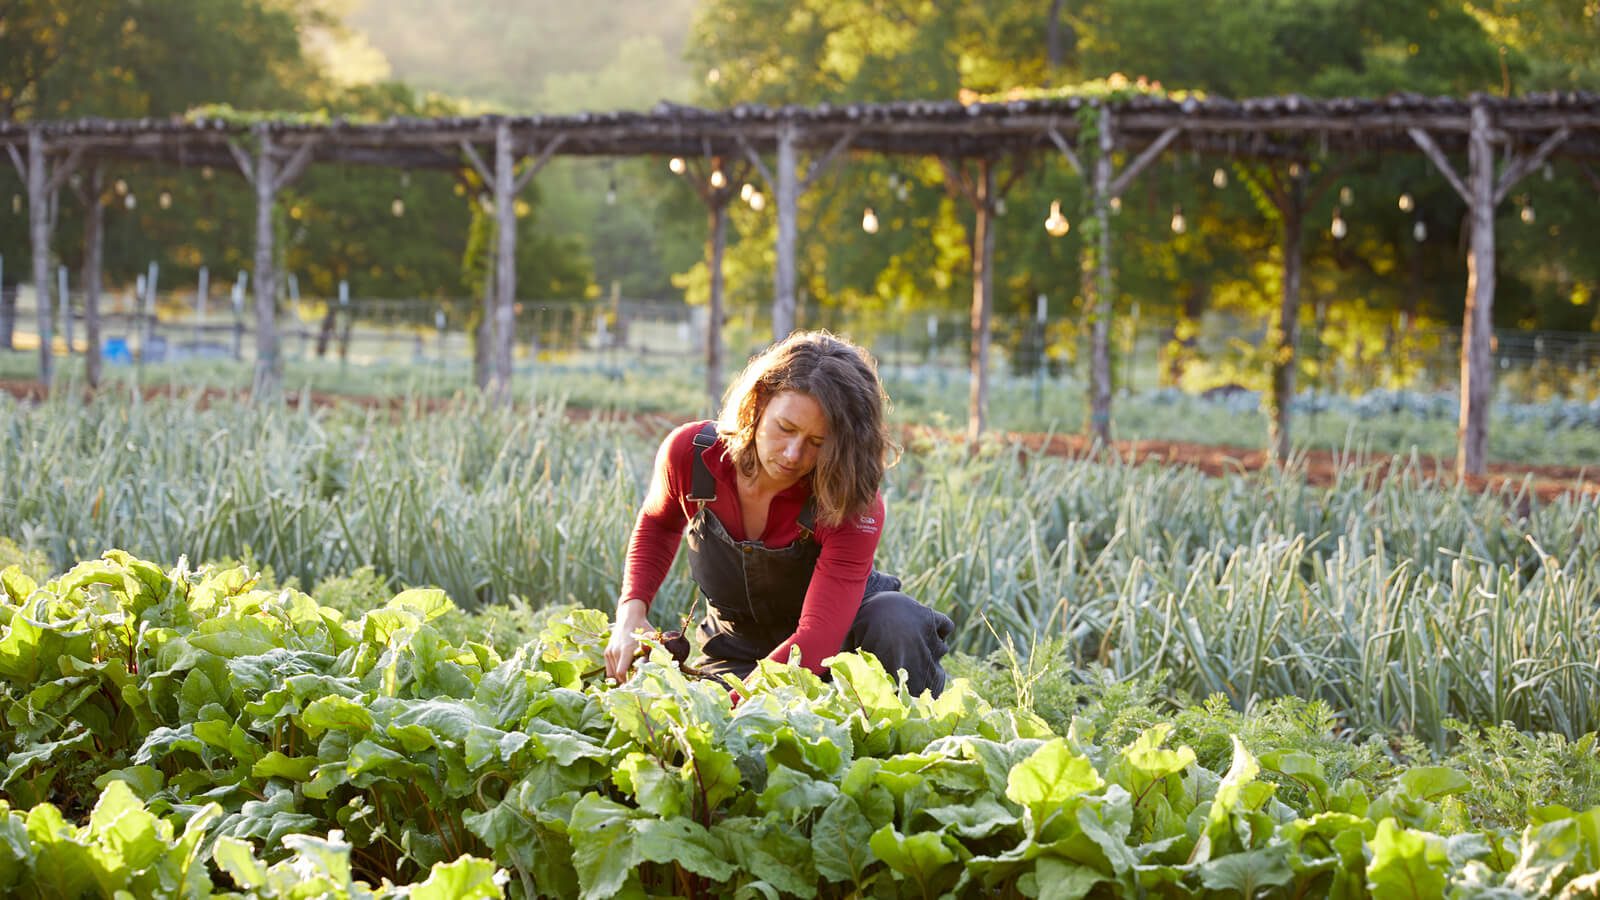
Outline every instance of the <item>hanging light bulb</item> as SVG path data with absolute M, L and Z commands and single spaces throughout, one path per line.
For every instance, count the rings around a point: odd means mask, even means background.
M 867 207 L 862 218 L 862 230 L 869 234 L 876 234 L 879 229 L 879 222 L 877 217 L 871 207 Z
M 755 192 L 755 186 L 748 182 L 742 185 L 740 192 L 740 199 L 748 204 L 751 197 Z
M 613 179 L 608 182 L 607 190 L 605 196 L 605 203 L 609 206 L 614 206 L 617 201 L 617 189 L 615 180 Z
M 898 173 L 892 172 L 887 175 L 887 185 L 892 190 L 898 188 L 900 181 Z
M 1291 163 L 1288 170 L 1290 178 L 1297 178 L 1301 177 L 1303 170 L 1301 165 L 1297 162 L 1295 163 Z
M 1520 218 L 1523 223 L 1530 225 L 1535 223 L 1536 219 L 1536 215 L 1530 201 L 1524 200 L 1523 204 L 1520 211 Z
M 173 201 L 173 196 L 169 190 L 162 190 L 158 196 L 158 204 L 161 210 L 167 210 L 171 208 Z
M 1215 188 L 1220 189 L 1226 188 L 1228 181 L 1228 175 L 1225 169 L 1217 167 L 1212 176 L 1212 183 Z
M 685 160 L 680 157 L 673 157 L 669 162 L 669 170 L 674 174 L 680 175 L 684 173 L 686 166 Z
M 715 170 L 711 173 L 709 181 L 711 186 L 715 189 L 721 189 L 725 187 L 727 183 L 726 177 L 720 168 Z
M 1542 174 L 1545 181 L 1548 182 L 1552 181 L 1554 176 L 1552 163 L 1547 162 L 1543 165 Z
M 411 181 L 411 176 L 409 171 L 402 171 L 400 174 L 400 184 L 402 188 L 409 188 Z
M 113 187 L 117 196 L 126 196 L 129 190 L 127 182 L 121 178 L 115 180 Z
M 758 190 L 753 192 L 747 201 L 751 209 L 759 212 L 764 208 L 766 201 L 764 195 Z
M 477 199 L 481 209 L 486 213 L 493 214 L 495 209 L 494 199 L 486 192 L 480 192 Z
M 399 218 L 404 216 L 406 209 L 404 199 L 398 194 L 391 200 L 390 211 L 393 217 Z
M 1411 212 L 1415 205 L 1413 196 L 1408 191 L 1401 194 L 1398 200 L 1398 208 L 1403 212 Z
M 1050 212 L 1044 223 L 1047 233 L 1053 237 L 1062 237 L 1070 231 L 1070 223 L 1061 213 L 1059 200 L 1052 200 Z
M 897 199 L 902 202 L 906 201 L 909 197 L 910 191 L 910 186 L 908 181 L 902 181 L 894 187 L 894 193 Z
M 1120 213 L 1122 206 L 1122 200 L 1120 196 L 1114 196 L 1110 198 L 1108 205 L 1111 213 Z
M 1425 223 L 1419 219 L 1414 224 L 1412 231 L 1413 239 L 1419 243 L 1424 242 L 1427 238 L 1427 229 Z
M 1173 215 L 1170 222 L 1170 226 L 1172 231 L 1177 234 L 1182 234 L 1186 232 L 1187 228 L 1187 222 L 1181 208 L 1181 204 L 1175 204 Z
M 1333 238 L 1337 240 L 1343 239 L 1347 234 L 1347 225 L 1339 210 L 1336 207 L 1330 226 L 1330 233 Z
M 1007 206 L 1004 198 L 1000 197 L 995 200 L 993 208 L 996 216 L 1004 216 L 1007 211 Z
M 1341 186 L 1339 194 L 1340 205 L 1347 207 L 1353 205 L 1353 192 L 1351 188 L 1347 186 Z
M 130 192 L 125 195 L 123 199 L 124 205 L 126 209 L 131 210 L 135 209 L 137 205 L 136 196 Z
M 201 166 L 200 172 L 202 179 L 210 181 L 214 176 L 214 170 L 212 166 L 208 165 Z
M 20 214 L 22 205 L 20 194 L 14 193 L 11 199 L 11 208 L 13 214 Z

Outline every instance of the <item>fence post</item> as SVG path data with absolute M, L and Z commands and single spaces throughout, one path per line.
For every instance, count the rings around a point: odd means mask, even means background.
M 141 356 L 149 352 L 149 348 L 155 337 L 155 302 L 159 270 L 158 262 L 152 261 L 148 265 L 148 270 L 145 286 L 146 291 L 144 301 L 145 314 L 144 329 L 141 341 Z
M 342 369 L 348 365 L 348 352 L 351 335 L 353 317 L 349 310 L 349 288 L 347 280 L 340 280 L 338 287 L 338 303 L 344 318 L 344 326 L 340 338 L 339 352 Z
M 199 267 L 196 303 L 196 320 L 195 339 L 197 346 L 204 341 L 204 327 L 208 301 L 209 275 L 207 267 L 203 265 Z
M 59 301 L 58 306 L 62 324 L 62 333 L 65 345 L 65 356 L 70 358 L 73 351 L 73 338 L 70 300 L 68 294 L 68 272 L 66 266 L 60 265 L 57 272 L 57 281 Z
M 1037 332 L 1037 344 L 1035 386 L 1035 399 L 1036 417 L 1042 418 L 1042 403 L 1044 372 L 1046 363 L 1046 352 L 1047 296 L 1042 293 L 1037 296 L 1036 316 Z

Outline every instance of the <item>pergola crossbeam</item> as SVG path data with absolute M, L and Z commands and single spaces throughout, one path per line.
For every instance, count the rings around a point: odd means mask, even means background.
M 1410 128 L 1408 132 L 1416 144 L 1420 148 L 1462 200 L 1470 207 L 1473 202 L 1472 194 L 1428 132 L 1418 128 Z

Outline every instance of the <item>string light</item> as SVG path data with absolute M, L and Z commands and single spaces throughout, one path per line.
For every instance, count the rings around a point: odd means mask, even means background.
M 208 165 L 201 166 L 200 172 L 202 179 L 209 181 L 214 177 L 214 170 L 212 166 Z
M 994 207 L 994 212 L 996 216 L 1004 216 L 1007 211 L 1007 206 L 1004 198 L 1000 197 L 995 200 Z
M 158 196 L 158 204 L 161 210 L 167 210 L 171 208 L 173 201 L 173 196 L 169 190 L 162 190 Z
M 721 189 L 725 187 L 727 183 L 726 175 L 720 169 L 715 169 L 711 174 L 709 179 L 711 187 L 717 189 Z
M 1061 213 L 1059 200 L 1052 200 L 1050 212 L 1044 223 L 1047 233 L 1053 237 L 1062 237 L 1070 231 L 1070 223 Z
M 863 231 L 869 234 L 876 234 L 879 229 L 879 222 L 877 217 L 871 207 L 867 207 L 864 213 L 861 226 Z
M 137 204 L 136 196 L 130 192 L 125 195 L 123 199 L 124 206 L 128 210 L 132 210 L 136 208 Z
M 1339 196 L 1340 204 L 1347 207 L 1353 205 L 1353 189 L 1347 186 L 1341 186 Z
M 758 190 L 753 192 L 747 202 L 752 210 L 760 212 L 764 208 L 766 200 L 763 194 Z
M 1398 208 L 1403 212 L 1411 212 L 1415 207 L 1414 199 L 1408 191 L 1401 194 L 1398 200 Z
M 1110 198 L 1108 205 L 1111 213 L 1120 213 L 1122 208 L 1122 200 L 1120 196 L 1114 196 Z
M 1553 181 L 1554 176 L 1552 163 L 1546 162 L 1543 167 L 1542 171 L 1543 177 L 1546 182 Z
M 1303 170 L 1301 165 L 1297 162 L 1295 163 L 1291 163 L 1289 167 L 1289 176 L 1292 178 L 1297 178 L 1301 177 Z
M 906 201 L 909 197 L 910 191 L 910 186 L 908 182 L 903 181 L 895 187 L 894 192 L 897 199 L 902 202 Z
M 1530 201 L 1524 199 L 1520 212 L 1520 219 L 1525 224 L 1531 225 L 1535 223 L 1536 219 L 1536 215 Z
M 12 196 L 11 208 L 13 214 L 20 214 L 22 205 L 20 194 L 14 193 Z
M 406 209 L 403 197 L 397 194 L 391 201 L 390 210 L 393 217 L 399 218 L 404 216 Z
M 1336 207 L 1330 226 L 1330 233 L 1333 238 L 1337 240 L 1342 240 L 1346 236 L 1348 231 L 1346 222 L 1342 217 L 1341 213 Z
M 480 192 L 477 199 L 481 209 L 486 213 L 493 214 L 495 210 L 495 205 L 492 197 L 486 192 Z
M 113 185 L 116 195 L 120 197 L 128 195 L 129 187 L 126 181 L 121 178 L 117 178 Z
M 742 185 L 740 192 L 740 199 L 748 204 L 751 197 L 755 192 L 755 186 L 748 182 Z
M 1419 219 L 1414 224 L 1412 231 L 1413 236 L 1415 241 L 1419 243 L 1424 242 L 1427 238 L 1427 229 L 1425 223 Z
M 674 157 L 668 162 L 669 169 L 673 174 L 682 175 L 686 169 L 686 164 L 684 159 L 680 157 Z
M 1187 222 L 1181 208 L 1181 204 L 1174 204 L 1174 209 L 1170 224 L 1171 230 L 1177 234 L 1182 234 L 1186 232 L 1187 228 Z
M 1212 183 L 1215 188 L 1220 189 L 1226 188 L 1228 181 L 1228 176 L 1225 168 L 1217 167 L 1212 176 Z

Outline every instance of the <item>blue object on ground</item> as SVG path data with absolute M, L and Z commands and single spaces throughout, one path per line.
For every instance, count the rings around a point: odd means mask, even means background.
M 128 364 L 133 362 L 126 338 L 109 338 L 104 342 L 103 353 L 104 360 L 109 363 Z

